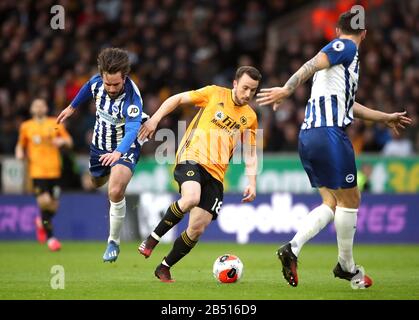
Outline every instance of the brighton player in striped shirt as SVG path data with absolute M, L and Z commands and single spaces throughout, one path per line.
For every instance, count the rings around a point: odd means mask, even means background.
M 61 123 L 72 115 L 77 107 L 90 99 L 94 99 L 97 108 L 96 119 L 90 151 L 90 171 L 95 188 L 102 187 L 109 179 L 108 194 L 110 202 L 110 230 L 107 247 L 103 257 L 104 262 L 115 262 L 119 254 L 120 234 L 126 210 L 125 191 L 139 158 L 141 145 L 137 137 L 142 122 L 149 117 L 142 112 L 143 105 L 141 95 L 136 85 L 128 76 L 130 66 L 127 52 L 118 48 L 105 48 L 97 57 L 99 74 L 94 75 L 81 89 L 69 106 L 61 112 L 57 119 L 57 123 Z
M 318 188 L 323 201 L 321 205 L 311 211 L 305 219 L 293 239 L 278 250 L 278 256 L 282 263 L 283 276 L 291 286 L 298 286 L 297 258 L 303 245 L 334 219 L 338 246 L 338 262 L 333 271 L 336 277 L 351 281 L 352 288 L 372 286 L 372 281 L 364 272 L 363 268 L 355 264 L 353 256 L 353 242 L 356 226 L 358 209 L 360 204 L 360 193 L 357 186 L 356 167 L 353 147 L 344 129 L 356 118 L 383 123 L 396 132 L 412 122 L 403 111 L 390 114 L 370 109 L 356 102 L 355 97 L 358 86 L 359 65 L 358 48 L 366 35 L 366 30 L 352 27 L 351 23 L 356 15 L 350 12 L 344 12 L 339 18 L 336 31 L 338 37 L 325 46 L 315 57 L 304 64 L 283 86 L 260 90 L 257 101 L 261 105 L 271 105 L 276 110 L 281 102 L 292 94 L 296 88 L 314 75 L 311 94 L 306 107 L 305 117 L 299 136 L 299 152 L 301 161 L 313 187 Z

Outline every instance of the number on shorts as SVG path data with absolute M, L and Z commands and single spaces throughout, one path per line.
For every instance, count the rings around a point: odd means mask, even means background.
M 132 152 L 130 155 L 129 153 L 129 157 L 127 154 L 125 154 L 122 156 L 122 160 L 127 160 L 127 159 L 132 163 L 134 163 L 134 155 Z
M 215 198 L 215 200 L 214 204 L 211 209 L 211 210 L 216 212 L 218 214 L 222 204 L 222 201 L 218 201 L 220 200 L 217 198 Z

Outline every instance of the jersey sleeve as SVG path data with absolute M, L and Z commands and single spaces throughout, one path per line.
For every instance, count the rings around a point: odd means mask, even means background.
M 136 86 L 128 77 L 127 82 L 127 99 L 125 103 L 126 107 L 124 107 L 123 114 L 125 118 L 125 134 L 121 142 L 115 149 L 123 154 L 126 153 L 134 142 L 141 127 L 142 120 L 142 116 L 143 103 L 139 89 Z
M 57 127 L 58 132 L 57 132 L 59 137 L 61 137 L 65 139 L 71 139 L 71 136 L 70 135 L 63 124 L 58 124 Z
M 242 135 L 242 139 L 241 139 L 243 144 L 247 144 L 253 146 L 257 145 L 256 144 L 256 133 L 258 126 L 257 117 L 254 117 L 252 124 L 245 130 L 244 131 Z
M 255 118 L 254 123 L 253 121 L 251 128 L 250 126 L 251 137 L 250 144 L 253 146 L 257 145 L 256 144 L 256 132 L 258 128 L 258 125 L 257 118 Z
M 197 90 L 193 90 L 189 91 L 189 95 L 191 99 L 191 100 L 196 106 L 201 107 L 206 107 L 210 99 L 211 94 L 213 93 L 215 89 L 215 88 L 214 84 L 210 86 L 206 86 L 202 88 Z
M 356 45 L 350 40 L 345 41 L 341 39 L 335 39 L 321 49 L 321 52 L 324 52 L 328 57 L 331 66 L 342 64 L 346 67 L 351 64 L 355 56 L 357 49 Z
M 27 125 L 24 121 L 22 124 L 19 129 L 19 135 L 17 144 L 24 148 L 27 146 L 28 139 L 27 132 Z
M 258 127 L 258 125 L 257 118 L 255 118 L 252 124 L 248 130 L 249 130 L 250 136 L 250 145 L 255 146 L 256 144 L 256 131 Z
M 80 105 L 93 98 L 93 92 L 92 87 L 93 87 L 95 83 L 97 83 L 100 78 L 100 74 L 96 74 L 98 75 L 93 76 L 90 80 L 85 83 L 70 104 L 71 104 L 72 107 L 76 108 Z

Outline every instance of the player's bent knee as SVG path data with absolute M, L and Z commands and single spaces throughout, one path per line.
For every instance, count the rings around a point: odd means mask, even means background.
M 46 210 L 50 209 L 50 205 L 51 206 L 53 201 L 51 197 L 48 193 L 43 193 L 37 197 L 37 202 L 39 206 L 41 209 L 42 210 L 46 209 Z
M 112 187 L 109 187 L 108 194 L 109 199 L 112 201 L 117 202 L 121 201 L 124 197 L 124 193 L 125 193 L 123 188 L 116 186 Z
M 48 210 L 52 211 L 53 212 L 57 211 L 59 206 L 59 205 L 58 201 L 53 199 L 53 201 L 52 199 L 48 206 Z
M 199 204 L 200 200 L 200 195 L 197 193 L 194 193 L 183 196 L 182 197 L 182 201 L 183 205 L 188 209 L 184 211 L 188 211 L 195 207 Z

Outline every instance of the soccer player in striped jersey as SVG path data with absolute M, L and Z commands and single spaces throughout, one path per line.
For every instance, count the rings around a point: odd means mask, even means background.
M 199 110 L 187 129 L 177 151 L 174 175 L 175 179 L 178 184 L 181 195 L 180 199 L 171 204 L 155 229 L 140 245 L 138 249 L 139 253 L 148 258 L 161 238 L 189 212 L 189 221 L 188 226 L 175 241 L 172 249 L 155 270 L 155 276 L 164 282 L 173 282 L 169 269 L 191 251 L 212 220 L 216 220 L 223 201 L 223 180 L 233 153 L 240 141 L 244 147 L 244 156 L 246 172 L 249 182 L 245 188 L 242 202 L 252 202 L 256 196 L 256 171 L 257 165 L 256 144 L 257 116 L 253 109 L 248 104 L 254 96 L 262 76 L 258 70 L 250 66 L 242 66 L 236 72 L 235 78 L 232 89 L 211 85 L 200 89 L 180 93 L 167 98 L 153 116 L 144 125 L 140 131 L 140 138 L 144 139 L 152 136 L 162 118 L 181 105 L 186 104 L 197 106 Z
M 360 204 L 360 194 L 357 184 L 356 167 L 353 147 L 344 129 L 353 121 L 354 117 L 375 122 L 382 122 L 397 133 L 399 129 L 411 123 L 405 112 L 385 113 L 368 108 L 355 101 L 355 95 L 358 87 L 359 65 L 358 47 L 366 35 L 366 30 L 355 27 L 353 21 L 357 19 L 356 13 L 346 12 L 340 15 L 336 30 L 338 37 L 325 46 L 316 56 L 307 62 L 281 87 L 262 89 L 257 99 L 260 106 L 273 104 L 274 111 L 278 108 L 280 103 L 294 92 L 296 88 L 314 75 L 311 94 L 306 107 L 305 117 L 299 136 L 299 154 L 304 168 L 313 187 L 318 188 L 323 201 L 321 205 L 311 211 L 292 240 L 278 250 L 278 256 L 282 263 L 284 277 L 291 286 L 298 286 L 297 258 L 303 245 L 334 219 L 338 246 L 338 262 L 334 270 L 334 276 L 351 281 L 352 287 L 369 287 L 373 282 L 364 272 L 362 267 L 355 265 L 353 254 L 353 242 L 356 226 L 358 209 Z
M 143 104 L 140 92 L 135 84 L 128 76 L 130 66 L 127 52 L 118 48 L 105 48 L 98 56 L 98 64 L 99 74 L 94 75 L 81 89 L 69 106 L 61 112 L 57 119 L 58 124 L 62 122 L 72 115 L 77 107 L 90 99 L 94 99 L 97 108 L 95 125 L 90 150 L 90 171 L 95 188 L 102 187 L 109 179 L 108 194 L 110 202 L 110 230 L 107 247 L 103 257 L 104 262 L 115 262 L 119 254 L 120 234 L 126 211 L 125 192 L 139 158 L 141 145 L 137 138 L 142 122 L 149 117 L 142 112 Z

